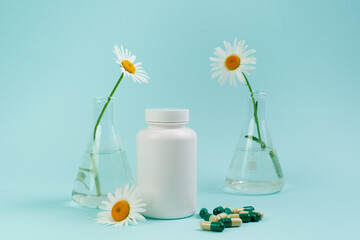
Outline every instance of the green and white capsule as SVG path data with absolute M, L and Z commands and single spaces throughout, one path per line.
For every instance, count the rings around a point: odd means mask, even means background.
M 200 223 L 200 225 L 201 229 L 205 230 L 210 231 L 222 232 L 225 228 L 224 224 L 221 222 L 214 222 L 204 221 Z
M 232 210 L 234 214 L 235 213 L 238 213 L 245 210 L 243 209 L 245 208 L 236 208 Z
M 224 219 L 220 219 L 219 222 L 222 222 L 224 224 L 225 228 L 232 227 L 238 227 L 242 224 L 242 220 L 239 218 L 222 218 Z
M 221 213 L 217 215 L 215 216 L 218 216 L 221 220 L 223 218 L 227 218 L 228 216 L 228 214 L 224 212 L 222 213 Z
M 261 219 L 263 219 L 264 215 L 263 212 L 258 211 L 254 211 L 252 212 L 259 213 L 261 215 Z
M 237 214 L 249 214 L 251 212 L 249 211 L 241 211 Z
M 233 212 L 230 208 L 226 207 L 225 209 L 224 207 L 224 212 L 227 214 L 233 214 Z
M 206 213 L 203 215 L 203 219 L 206 221 L 211 221 L 216 222 L 220 220 L 220 217 L 218 215 L 214 215 L 210 213 Z
M 202 219 L 204 216 L 204 214 L 208 213 L 208 210 L 206 208 L 202 208 L 199 213 L 199 215 Z
M 239 218 L 241 219 L 243 223 L 247 223 L 251 221 L 251 215 L 249 213 L 245 213 L 235 214 L 236 213 L 228 215 L 229 218 Z
M 233 208 L 232 207 L 224 206 L 220 206 L 224 208 L 224 209 L 229 208 L 232 212 L 233 210 Z
M 234 213 L 238 213 L 242 211 L 253 211 L 256 209 L 252 206 L 243 206 L 245 207 L 237 208 L 236 208 L 232 210 Z
M 256 209 L 252 206 L 244 206 L 243 208 L 245 209 L 242 211 L 253 211 Z
M 261 220 L 261 214 L 257 212 L 250 212 L 249 214 L 251 217 L 251 222 L 257 222 Z
M 224 207 L 223 206 L 219 206 L 214 209 L 213 210 L 213 214 L 216 215 L 217 215 L 224 212 Z
M 233 213 L 232 210 L 234 210 L 230 207 L 224 206 L 220 206 L 216 207 L 213 211 L 213 214 L 216 215 L 217 215 L 224 212 L 228 214 L 232 214 Z

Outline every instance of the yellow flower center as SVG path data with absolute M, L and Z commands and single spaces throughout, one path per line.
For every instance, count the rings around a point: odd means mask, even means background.
M 114 221 L 121 221 L 127 218 L 129 214 L 130 210 L 130 207 L 128 202 L 124 200 L 121 200 L 114 204 L 111 211 L 111 215 Z
M 237 69 L 240 65 L 241 60 L 240 59 L 237 55 L 231 55 L 227 57 L 225 61 L 225 65 L 228 70 L 233 70 Z
M 121 64 L 126 71 L 132 74 L 134 74 L 136 72 L 136 68 L 135 67 L 131 62 L 127 60 L 123 60 L 121 63 Z

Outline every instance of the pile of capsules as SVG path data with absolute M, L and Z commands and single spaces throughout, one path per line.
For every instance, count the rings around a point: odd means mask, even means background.
M 201 229 L 211 231 L 222 232 L 225 228 L 232 227 L 239 227 L 243 223 L 254 222 L 258 222 L 263 218 L 264 214 L 259 211 L 255 211 L 255 208 L 251 206 L 247 206 L 233 209 L 230 207 L 222 206 L 214 208 L 213 213 L 209 213 L 206 208 L 202 208 L 199 213 L 200 217 L 206 221 L 201 222 L 200 225 Z

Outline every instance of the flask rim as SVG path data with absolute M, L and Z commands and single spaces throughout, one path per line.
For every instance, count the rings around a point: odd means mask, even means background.
M 115 99 L 115 97 L 99 96 L 94 96 L 93 99 L 94 102 L 97 103 L 101 103 L 109 100 L 110 98 L 110 102 L 113 102 Z
M 253 96 L 259 96 L 264 97 L 268 94 L 267 93 L 266 91 L 260 91 L 262 90 L 258 91 L 254 91 L 253 93 L 249 93 L 250 98 L 253 94 Z
M 252 97 L 252 96 L 254 97 L 261 98 L 265 98 L 267 96 L 267 92 L 263 91 L 256 91 L 252 93 L 248 93 L 250 94 L 247 96 Z

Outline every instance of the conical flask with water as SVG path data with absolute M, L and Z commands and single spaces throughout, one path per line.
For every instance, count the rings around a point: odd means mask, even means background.
M 87 148 L 84 154 L 83 160 L 79 167 L 72 193 L 72 197 L 75 202 L 87 207 L 96 208 L 100 205 L 101 201 L 105 200 L 108 192 L 114 193 L 115 189 L 123 186 L 127 184 L 134 184 L 134 179 L 129 167 L 126 154 L 121 145 L 120 138 L 115 125 L 114 106 L 114 98 L 102 97 L 96 97 L 94 100 L 94 122 L 90 140 Z M 97 122 L 96 132 L 94 129 Z M 99 121 L 100 114 L 101 116 Z
M 265 116 L 265 112 L 266 92 L 256 92 L 249 95 L 249 107 L 248 116 L 236 147 L 226 178 L 226 182 L 227 186 L 242 193 L 257 194 L 267 194 L 277 192 L 281 190 L 284 184 L 283 175 L 279 160 L 278 155 L 273 145 L 270 135 Z

